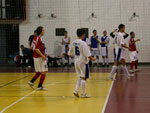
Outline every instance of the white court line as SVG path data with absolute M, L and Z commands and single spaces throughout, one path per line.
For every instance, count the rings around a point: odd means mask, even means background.
M 23 97 L 11 104 L 6 107 L 2 110 L 1 109 L 0 113 L 3 113 L 8 109 L 14 105 L 21 101 L 27 97 L 31 95 L 37 91 L 37 89 L 33 91 Z M 63 81 L 54 83 L 46 85 L 44 86 L 48 86 L 60 83 L 68 81 L 71 81 L 69 80 L 65 80 Z
M 109 99 L 110 95 L 114 82 L 113 80 L 112 83 L 108 93 L 107 97 L 105 101 L 105 104 L 104 105 L 101 113 L 104 113 Z M 115 73 L 115 77 L 116 79 L 116 75 Z

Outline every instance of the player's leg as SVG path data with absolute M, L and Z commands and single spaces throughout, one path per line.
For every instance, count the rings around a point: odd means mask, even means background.
M 105 56 L 102 56 L 102 67 L 105 67 Z
M 81 83 L 81 89 L 82 91 L 81 94 L 82 92 L 81 97 L 84 98 L 89 98 L 89 97 L 86 93 L 86 81 L 89 77 L 89 65 L 87 64 L 82 64 L 80 65 L 81 73 L 81 80 L 82 78 Z
M 135 66 L 135 70 L 136 72 L 140 71 L 138 68 L 138 60 L 139 62 L 138 57 L 138 53 L 136 51 L 135 55 L 136 57 Z
M 132 73 L 134 72 L 133 68 L 135 64 L 135 56 L 134 52 L 129 52 L 129 56 L 131 61 L 130 70 L 129 69 L 130 73 Z
M 108 52 L 108 47 L 106 47 L 106 63 L 107 67 L 109 67 L 109 63 Z
M 117 60 L 116 60 L 113 67 L 112 68 L 111 72 L 109 76 L 110 81 L 111 80 L 115 80 L 113 77 L 113 76 L 117 71 L 119 63 Z
M 34 83 L 38 78 L 41 74 L 40 63 L 39 62 L 39 58 L 34 58 L 34 64 L 36 73 L 32 79 L 30 79 L 32 80 L 28 82 L 29 86 L 34 89 Z
M 65 58 L 65 54 L 63 52 L 62 59 L 62 64 L 65 65 L 65 60 L 66 62 Z
M 126 62 L 125 59 L 121 59 L 120 61 L 123 67 L 122 67 L 124 72 L 125 72 L 126 75 L 129 80 L 130 78 L 130 74 L 126 66 Z
M 100 54 L 99 50 L 95 50 L 96 59 L 97 65 L 98 66 L 99 66 L 100 62 L 99 58 Z
M 128 70 L 132 73 L 134 73 L 133 66 L 134 68 L 135 62 L 136 61 L 131 61 L 130 70 Z
M 79 89 L 81 85 L 81 80 L 83 79 L 80 78 L 81 74 L 79 67 L 79 63 L 75 61 L 75 68 L 77 76 L 79 77 L 77 81 L 75 89 L 73 93 L 76 97 L 79 97 Z
M 38 90 L 45 90 L 47 89 L 43 87 L 43 84 L 45 80 L 46 74 L 48 71 L 48 67 L 46 61 L 44 61 L 41 57 L 40 62 L 40 67 L 41 65 L 40 69 L 41 67 L 41 73 L 42 71 L 41 75 L 38 87 Z

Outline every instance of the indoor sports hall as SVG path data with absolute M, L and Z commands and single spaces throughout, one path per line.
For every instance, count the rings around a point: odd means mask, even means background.
M 150 57 L 150 0 L 0 0 L 0 113 L 149 113 L 150 109 Z

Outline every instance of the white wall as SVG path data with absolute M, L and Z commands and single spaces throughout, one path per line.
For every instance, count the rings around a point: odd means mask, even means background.
M 141 42 L 137 44 L 137 47 L 140 52 L 140 62 L 150 62 L 150 42 L 149 38 L 150 34 L 150 0 L 134 0 L 134 5 L 133 5 L 133 0 L 39 0 L 39 3 L 37 2 L 38 0 L 28 0 L 27 7 L 28 17 L 27 15 L 27 20 L 21 24 L 20 25 L 20 44 L 25 44 L 27 47 L 27 40 L 30 34 L 32 34 L 35 28 L 40 25 L 44 26 L 46 33 L 43 39 L 44 43 L 45 42 L 48 49 L 48 53 L 51 54 L 55 54 L 58 49 L 58 43 L 61 39 L 63 37 L 56 37 L 55 34 L 55 28 L 66 28 L 69 33 L 69 35 L 72 39 L 76 38 L 76 29 L 80 27 L 85 28 L 89 28 L 89 36 L 93 35 L 92 34 L 92 29 L 97 29 L 99 35 L 101 36 L 103 30 L 107 30 L 108 32 L 109 33 L 115 29 L 116 29 L 119 24 L 122 23 L 126 25 L 126 30 L 129 34 L 130 31 L 135 31 L 136 35 L 137 38 L 141 38 Z M 89 19 L 89 17 L 92 12 L 92 1 L 94 1 L 94 12 L 97 18 L 93 19 Z M 109 54 L 110 60 L 113 61 L 113 55 L 112 46 L 113 48 L 112 42 L 112 38 L 110 44 L 109 49 L 110 53 Z M 133 21 L 129 21 L 130 18 L 134 11 L 140 16 Z M 51 13 L 53 13 L 58 17 L 55 19 L 51 19 L 49 18 Z M 40 19 L 37 18 L 38 12 L 43 14 L 43 17 Z M 129 62 L 128 52 L 126 56 L 128 60 Z

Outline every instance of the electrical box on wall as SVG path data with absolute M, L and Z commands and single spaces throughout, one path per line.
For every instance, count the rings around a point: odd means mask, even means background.
M 64 34 L 65 28 L 56 28 L 56 36 L 64 36 Z

